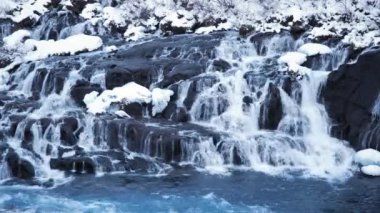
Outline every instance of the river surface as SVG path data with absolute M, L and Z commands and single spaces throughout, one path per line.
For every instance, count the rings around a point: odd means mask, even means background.
M 13 186 L 0 186 L 0 211 L 19 212 L 378 212 L 380 205 L 380 184 L 379 180 L 356 175 L 342 183 L 329 183 L 323 180 L 282 177 L 274 177 L 254 172 L 234 172 L 229 175 L 212 175 L 200 172 L 185 170 L 175 172 L 161 177 L 157 176 L 125 175 L 117 174 L 98 177 L 92 176 L 84 176 L 76 177 L 75 180 L 54 188 L 29 187 L 13 185 Z

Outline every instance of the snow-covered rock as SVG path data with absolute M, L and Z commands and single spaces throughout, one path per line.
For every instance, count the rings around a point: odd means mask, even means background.
M 126 15 L 125 15 L 123 10 L 117 8 L 111 7 L 105 7 L 103 10 L 103 18 L 105 19 L 104 24 L 104 26 L 108 27 L 112 25 L 116 26 L 117 27 L 125 27 L 127 24 L 125 18 Z
M 141 26 L 129 26 L 124 34 L 124 38 L 125 37 L 127 41 L 136 41 L 145 37 L 145 32 L 144 34 L 145 28 Z
M 148 89 L 140 85 L 133 82 L 131 82 L 121 87 L 116 87 L 111 90 L 106 90 L 99 95 L 99 93 L 94 91 L 90 93 L 85 96 L 83 101 L 86 105 L 89 113 L 96 114 L 105 113 L 112 103 L 121 103 L 125 104 L 136 103 L 152 103 L 153 107 L 152 112 L 153 116 L 157 114 L 162 112 L 166 107 L 169 101 L 170 101 L 170 97 L 174 94 L 173 91 L 166 89 L 162 89 L 156 88 L 151 91 Z M 115 112 L 115 114 L 121 117 L 130 117 L 121 112 Z
M 170 97 L 175 93 L 173 91 L 165 89 L 156 88 L 152 90 L 152 106 L 153 104 L 152 115 L 154 116 L 159 113 L 160 113 L 166 108 L 169 101 L 170 101 Z
M 43 40 L 39 41 L 37 40 L 29 39 L 25 41 L 25 47 L 28 49 L 33 51 L 28 52 L 26 56 L 25 55 L 25 60 L 31 61 L 32 60 L 37 60 L 49 57 L 49 56 L 70 54 L 73 55 L 79 52 L 87 51 L 91 51 L 95 50 L 99 48 L 103 45 L 102 39 L 97 36 L 91 36 L 82 34 L 78 34 L 64 39 L 55 41 L 53 40 Z
M 358 151 L 355 156 L 355 162 L 360 165 L 362 166 L 375 165 L 379 165 L 380 167 L 380 152 L 376 150 L 372 149 L 367 149 L 359 151 Z
M 321 55 L 325 54 L 329 54 L 333 52 L 332 51 L 328 46 L 322 44 L 314 43 L 309 43 L 302 45 L 298 50 L 298 51 L 307 55 L 308 56 L 312 56 L 320 54 Z
M 380 176 L 380 166 L 376 165 L 367 165 L 369 166 L 365 166 L 361 167 L 361 172 L 366 175 L 371 176 Z
M 307 61 L 307 55 L 303 53 L 297 52 L 287 52 L 278 59 L 279 64 L 280 63 L 284 63 L 289 65 L 293 64 L 297 64 L 300 65 Z
M 112 103 L 120 103 L 120 102 L 125 104 L 137 102 L 138 103 L 150 103 L 152 98 L 151 92 L 146 88 L 140 85 L 133 82 L 131 82 L 121 87 L 117 87 L 111 90 L 106 90 L 98 96 L 98 92 L 92 92 L 88 94 L 84 97 L 84 102 L 88 108 L 88 112 L 95 114 L 104 113 Z
M 16 31 L 10 35 L 4 38 L 3 37 L 4 47 L 9 50 L 14 50 L 20 47 L 21 46 L 24 39 L 29 38 L 31 35 L 30 31 L 26 30 L 20 30 Z

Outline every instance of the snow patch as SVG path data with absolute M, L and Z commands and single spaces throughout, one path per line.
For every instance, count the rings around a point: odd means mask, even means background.
M 16 31 L 10 35 L 4 38 L 3 37 L 4 47 L 9 50 L 13 50 L 17 49 L 21 46 L 23 41 L 25 38 L 29 38 L 31 35 L 30 31 L 26 30 L 20 30 Z
M 169 100 L 170 102 L 170 98 L 174 93 L 173 91 L 165 89 L 156 88 L 152 90 L 152 106 L 153 104 L 152 115 L 154 116 L 159 113 L 160 113 L 167 107 Z
M 141 26 L 129 26 L 125 33 L 124 32 L 124 36 L 127 40 L 128 41 L 136 41 L 145 37 L 146 36 L 144 30 L 145 32 L 145 28 Z
M 97 36 L 92 36 L 81 34 L 77 34 L 79 35 L 74 35 L 65 39 L 55 41 L 53 40 L 43 40 L 39 41 L 31 39 L 25 40 L 25 47 L 30 50 L 36 50 L 28 52 L 26 56 L 25 55 L 25 60 L 37 60 L 46 58 L 50 56 L 57 55 L 62 55 L 69 54 L 73 55 L 79 52 L 86 51 L 91 51 L 95 50 L 99 48 L 103 45 L 102 39 Z
M 366 175 L 371 176 L 380 176 L 380 166 L 374 165 L 367 165 L 369 166 L 365 166 L 361 167 L 361 172 Z
M 372 149 L 367 149 L 359 151 L 358 151 L 355 156 L 355 162 L 360 165 L 362 166 L 375 165 L 379 165 L 380 167 L 380 152 L 376 150 Z
M 314 43 L 309 43 L 302 45 L 298 50 L 298 51 L 307 55 L 308 56 L 312 56 L 320 54 L 328 54 L 332 53 L 332 50 L 327 46 L 322 44 Z

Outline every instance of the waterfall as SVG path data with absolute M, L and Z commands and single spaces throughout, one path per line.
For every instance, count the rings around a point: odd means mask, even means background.
M 35 170 L 36 177 L 41 180 L 64 180 L 68 173 L 91 173 L 102 174 L 106 172 L 141 172 L 157 174 L 164 174 L 178 166 L 191 165 L 199 170 L 219 174 L 226 174 L 235 169 L 252 170 L 272 175 L 296 175 L 329 179 L 342 179 L 350 177 L 353 151 L 345 142 L 330 137 L 328 133 L 329 125 L 324 106 L 318 103 L 319 92 L 327 77 L 326 69 L 333 69 L 346 61 L 346 49 L 340 46 L 330 46 L 336 53 L 320 58 L 313 58 L 310 67 L 314 68 L 300 80 L 290 73 L 283 71 L 284 65 L 278 63 L 277 59 L 287 52 L 295 51 L 309 40 L 302 38 L 295 40 L 288 32 L 277 35 L 255 35 L 247 39 L 238 38 L 236 33 L 229 32 L 203 36 L 179 36 L 145 42 L 131 46 L 124 46 L 116 53 L 95 52 L 76 56 L 53 57 L 45 60 L 22 64 L 11 74 L 9 99 L 1 108 L 1 128 L 7 134 L 5 141 L 21 160 L 30 162 Z M 91 115 L 72 95 L 85 95 L 93 88 L 101 91 L 109 87 L 109 73 L 126 70 L 121 66 L 128 66 L 128 72 L 134 73 L 134 79 L 149 88 L 160 87 L 173 89 L 175 93 L 165 112 L 153 118 L 147 105 L 133 106 L 133 112 L 141 110 L 139 118 L 119 118 L 114 112 L 128 107 L 115 104 L 103 115 Z M 45 36 L 47 32 L 39 28 L 34 35 Z M 78 86 L 88 92 L 80 94 L 81 90 L 73 90 Z M 124 78 L 118 75 L 118 81 Z M 3 162 L 2 171 L 6 168 Z

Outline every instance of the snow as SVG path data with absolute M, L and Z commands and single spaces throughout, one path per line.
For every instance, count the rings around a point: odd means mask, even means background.
M 290 65 L 295 64 L 300 65 L 307 61 L 307 55 L 303 53 L 297 52 L 287 52 L 278 59 L 279 64 L 280 63 L 284 63 Z
M 173 27 L 178 27 L 191 28 L 196 23 L 195 20 L 194 16 L 190 12 L 183 10 L 178 10 L 180 11 L 172 12 L 165 17 L 161 22 L 161 24 L 171 23 L 169 24 Z
M 43 40 L 39 41 L 37 40 L 29 39 L 25 41 L 25 47 L 30 50 L 34 49 L 36 50 L 28 52 L 26 56 L 25 55 L 25 60 L 29 61 L 42 59 L 50 56 L 57 55 L 62 55 L 69 54 L 73 55 L 79 52 L 86 51 L 91 51 L 95 50 L 99 48 L 103 45 L 102 39 L 97 36 L 92 36 L 81 34 L 77 34 L 79 35 L 74 35 L 65 39 L 55 41 L 53 40 Z
M 4 38 L 3 37 L 4 47 L 9 50 L 13 50 L 19 48 L 19 47 L 22 43 L 24 39 L 30 37 L 31 35 L 30 31 L 26 30 L 20 30 L 16 31 L 10 35 Z
M 167 105 L 170 100 L 170 96 L 174 95 L 173 91 L 166 89 L 162 89 L 156 88 L 151 91 L 148 89 L 134 82 L 131 82 L 121 87 L 117 87 L 111 90 L 106 90 L 99 95 L 99 93 L 94 91 L 86 95 L 83 100 L 87 107 L 88 111 L 93 114 L 100 114 L 106 112 L 112 103 L 121 103 L 125 104 L 134 103 L 152 103 L 153 107 L 152 112 L 153 116 L 161 112 L 165 109 Z M 118 111 L 114 113 L 121 117 L 129 117 L 129 115 Z
M 298 51 L 307 55 L 308 56 L 312 56 L 320 54 L 328 54 L 332 53 L 332 50 L 327 46 L 322 44 L 314 43 L 309 43 L 302 45 L 298 50 Z
M 118 48 L 114 45 L 110 46 L 107 46 L 103 48 L 104 51 L 109 53 L 110 52 L 114 52 L 118 50 Z
M 16 8 L 17 4 L 12 0 L 1 0 L 0 7 L 0 18 L 2 18 L 6 17 L 6 14 L 10 11 L 11 11 Z
M 119 110 L 115 112 L 116 115 L 123 118 L 123 117 L 130 118 L 130 115 L 129 115 L 125 112 L 121 110 Z
M 361 172 L 366 175 L 371 176 L 380 176 L 380 166 L 376 165 L 367 165 L 369 166 L 365 166 L 361 167 Z
M 380 152 L 376 150 L 372 149 L 367 149 L 359 151 L 358 151 L 355 156 L 355 162 L 360 165 L 363 166 L 373 165 L 377 165 L 380 166 Z
M 111 7 L 105 7 L 103 10 L 103 18 L 105 19 L 104 24 L 104 26 L 108 27 L 112 24 L 113 24 L 118 27 L 123 27 L 127 25 L 126 21 L 125 20 L 125 16 L 123 11 L 117 8 Z
M 45 7 L 52 1 L 50 0 L 29 0 L 25 2 L 21 10 L 20 11 L 16 11 L 14 17 L 13 15 L 12 20 L 17 23 L 18 23 L 26 19 L 27 18 L 29 18 L 37 20 L 41 16 L 37 14 L 43 14 L 49 10 Z
M 84 102 L 87 106 L 89 113 L 95 114 L 104 113 L 112 103 L 122 103 L 127 104 L 136 102 L 139 103 L 151 103 L 151 92 L 146 88 L 140 85 L 133 82 L 131 82 L 121 87 L 117 87 L 111 90 L 106 90 L 96 97 L 97 93 L 93 92 L 85 96 Z
M 152 90 L 152 106 L 153 104 L 152 115 L 154 116 L 159 113 L 160 113 L 166 108 L 169 101 L 170 101 L 170 97 L 175 93 L 173 91 L 165 89 L 156 88 Z
M 127 40 L 128 41 L 136 41 L 145 37 L 146 36 L 144 32 L 145 30 L 145 28 L 141 26 L 129 26 L 125 33 L 124 32 L 124 36 Z
M 87 4 L 83 10 L 82 11 L 80 15 L 84 18 L 86 19 L 90 19 L 93 18 L 100 13 L 101 13 L 102 9 L 101 5 L 98 3 L 95 3 L 91 4 Z

